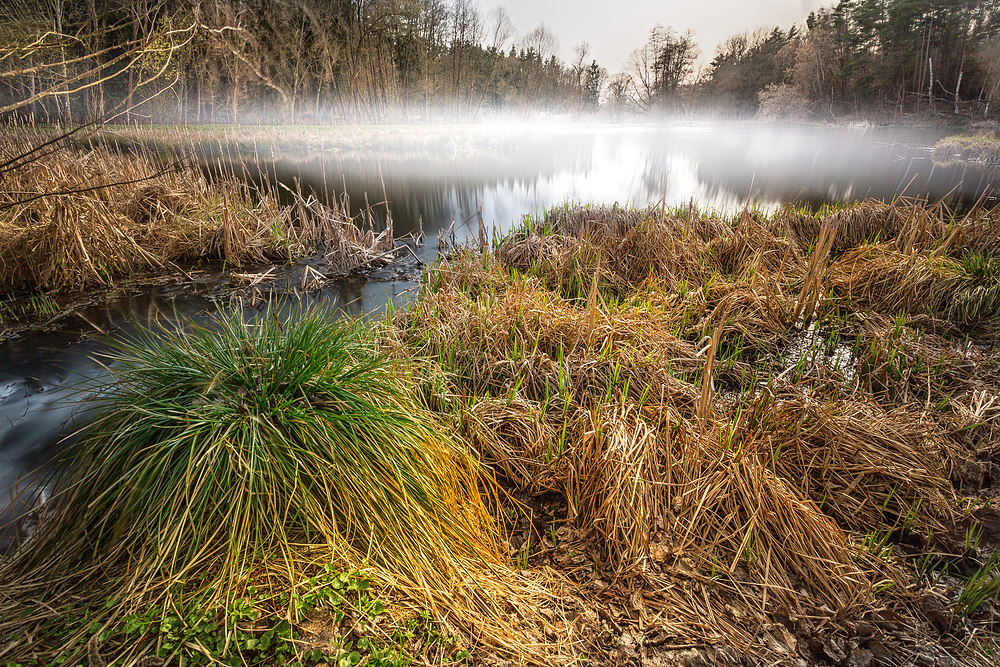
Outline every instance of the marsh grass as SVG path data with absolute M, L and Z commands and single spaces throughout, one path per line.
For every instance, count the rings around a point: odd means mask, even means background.
M 526 222 L 510 236 L 444 256 L 425 273 L 424 288 L 406 310 L 390 313 L 375 335 L 387 363 L 342 325 L 228 318 L 212 330 L 148 334 L 117 357 L 120 397 L 89 436 L 78 473 L 59 479 L 67 507 L 81 509 L 5 566 L 19 601 L 51 589 L 51 571 L 84 587 L 97 573 L 79 565 L 90 556 L 141 600 L 201 573 L 219 591 L 234 591 L 264 553 L 268 575 L 286 583 L 302 563 L 326 562 L 335 555 L 362 566 L 516 660 L 555 663 L 581 659 L 572 633 L 594 634 L 581 620 L 536 613 L 539 598 L 572 595 L 560 576 L 537 575 L 549 588 L 518 579 L 499 555 L 506 545 L 493 511 L 499 495 L 480 461 L 518 491 L 559 496 L 562 505 L 550 531 L 555 551 L 559 522 L 598 555 L 566 574 L 630 582 L 627 603 L 606 592 L 598 604 L 629 605 L 613 622 L 687 643 L 722 643 L 770 661 L 778 654 L 757 632 L 795 620 L 797 633 L 810 638 L 845 632 L 884 608 L 923 643 L 941 640 L 912 594 L 922 582 L 892 546 L 904 537 L 927 544 L 959 522 L 963 471 L 1000 454 L 1000 360 L 996 353 L 997 213 L 978 207 L 958 217 L 941 205 L 902 201 L 811 212 L 791 208 L 771 216 L 749 209 L 727 220 L 688 208 L 563 207 Z M 122 481 L 134 472 L 146 471 L 135 493 Z M 986 575 L 967 595 L 993 591 Z M 950 650 L 973 663 L 971 648 Z
M 296 251 L 289 237 L 290 215 L 269 198 L 254 199 L 248 190 L 231 181 L 212 185 L 197 171 L 181 164 L 165 169 L 145 154 L 130 156 L 102 148 L 89 151 L 62 149 L 4 174 L 5 183 L 0 195 L 0 257 L 4 267 L 0 288 L 9 291 L 20 289 L 41 290 L 109 283 L 121 277 L 149 269 L 170 270 L 173 262 L 191 262 L 202 258 L 224 260 L 233 264 L 285 258 Z M 18 153 L 27 142 L 22 136 L 6 137 L 0 153 Z
M 942 162 L 951 162 L 957 160 L 975 162 L 980 162 L 987 165 L 995 165 L 1000 164 L 1000 141 L 995 134 L 985 134 L 967 135 L 959 135 L 948 137 L 939 141 L 933 148 L 932 155 L 935 160 Z
M 293 205 L 282 204 L 273 188 L 253 188 L 227 173 L 210 180 L 183 155 L 170 162 L 142 147 L 99 143 L 63 147 L 6 171 L 0 194 L 0 292 L 41 291 L 112 284 L 134 274 L 151 271 L 175 274 L 178 263 L 211 262 L 231 266 L 290 261 L 322 249 L 329 278 L 389 262 L 399 249 L 391 230 L 376 233 L 369 216 L 351 216 L 348 202 L 327 206 L 295 192 Z M 0 157 L 22 154 L 46 137 L 15 130 L 0 140 Z
M 150 603 L 169 607 L 206 594 L 224 606 L 241 597 L 252 580 L 264 577 L 291 585 L 319 562 L 359 567 L 457 625 L 501 643 L 514 612 L 502 601 L 532 588 L 515 580 L 498 555 L 499 534 L 495 516 L 496 492 L 490 477 L 411 395 L 405 384 L 405 364 L 382 357 L 361 324 L 334 320 L 329 313 L 315 309 L 284 320 L 272 314 L 247 321 L 239 311 L 225 313 L 206 326 L 148 331 L 121 345 L 107 360 L 115 379 L 104 391 L 108 405 L 102 416 L 84 430 L 53 478 L 53 518 L 34 538 L 0 566 L 3 610 L 0 633 L 12 632 L 24 616 L 47 617 L 50 609 L 64 610 L 68 601 L 111 591 L 116 604 L 100 620 L 111 620 Z M 20 645 L 22 651 L 38 650 L 39 637 Z
M 967 342 L 1000 314 L 991 300 L 996 256 L 984 230 L 1000 231 L 997 213 L 977 208 L 958 218 L 941 206 L 903 200 L 810 212 L 790 209 L 768 216 L 750 209 L 727 220 L 688 209 L 566 206 L 531 220 L 489 246 L 457 252 L 430 268 L 425 289 L 406 312 L 394 316 L 399 347 L 422 361 L 419 377 L 429 404 L 518 490 L 562 497 L 566 523 L 599 548 L 613 575 L 641 579 L 646 604 L 661 612 L 656 631 L 768 654 L 745 629 L 791 616 L 837 627 L 885 603 L 931 637 L 908 597 L 913 576 L 891 547 L 901 536 L 945 533 L 960 515 L 955 481 L 969 461 L 995 454 L 1000 399 L 995 350 Z

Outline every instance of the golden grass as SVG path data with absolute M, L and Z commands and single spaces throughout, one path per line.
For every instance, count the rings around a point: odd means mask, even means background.
M 768 442 L 767 450 L 773 453 L 775 469 L 784 478 L 796 485 L 804 497 L 810 498 L 843 525 L 865 533 L 884 526 L 898 527 L 908 523 L 935 526 L 954 518 L 955 494 L 950 481 L 949 445 L 930 424 L 904 409 L 889 411 L 862 400 L 820 401 L 791 395 L 767 402 L 759 429 Z
M 623 572 L 638 570 L 652 557 L 650 535 L 673 524 L 684 547 L 677 553 L 696 554 L 703 565 L 719 552 L 727 554 L 729 572 L 743 558 L 767 557 L 774 566 L 767 579 L 756 582 L 772 591 L 771 601 L 786 600 L 781 591 L 808 571 L 825 603 L 841 608 L 864 597 L 851 565 L 845 538 L 816 508 L 764 470 L 765 457 L 748 451 L 757 445 L 729 443 L 729 452 L 719 444 L 727 435 L 721 423 L 710 417 L 708 430 L 696 427 L 701 390 L 676 376 L 699 369 L 699 351 L 666 331 L 659 317 L 627 309 L 612 314 L 599 307 L 592 327 L 587 309 L 561 303 L 561 299 L 518 283 L 497 297 L 484 292 L 474 299 L 457 289 L 440 288 L 418 301 L 413 312 L 406 315 L 418 337 L 407 342 L 420 354 L 436 358 L 461 381 L 460 395 L 509 397 L 477 401 L 459 411 L 459 420 L 469 440 L 521 488 L 565 492 L 571 516 L 594 533 Z M 771 512 L 792 513 L 811 528 L 803 534 L 809 538 L 834 535 L 832 553 L 811 542 L 793 549 L 784 532 L 768 534 L 777 541 L 749 546 L 766 524 L 752 500 L 759 491 L 771 500 Z M 736 501 L 743 483 L 753 484 L 755 489 Z M 721 511 L 717 503 L 724 497 L 735 504 Z M 842 574 L 832 581 L 829 568 Z
M 107 284 L 141 271 L 176 271 L 175 264 L 202 260 L 236 266 L 294 259 L 323 247 L 327 278 L 338 277 L 389 260 L 398 250 L 391 229 L 380 234 L 347 213 L 347 205 L 328 207 L 298 195 L 294 206 L 282 205 L 273 191 L 252 191 L 233 177 L 209 181 L 197 168 L 178 163 L 165 166 L 161 160 L 140 149 L 128 154 L 107 146 L 62 148 L 6 171 L 0 195 L 0 292 L 53 290 Z M 38 139 L 14 132 L 0 141 L 0 157 L 21 154 Z
M 161 269 L 173 262 L 188 262 L 200 258 L 224 260 L 236 264 L 288 258 L 291 251 L 287 236 L 291 216 L 268 197 L 253 203 L 250 193 L 231 182 L 211 186 L 199 172 L 190 168 L 163 169 L 144 156 L 127 156 L 104 149 L 73 151 L 65 149 L 5 174 L 5 186 L 0 196 L 0 260 L 3 264 L 2 289 L 51 289 L 108 283 L 116 278 L 147 269 Z
M 915 315 L 924 314 L 962 324 L 989 320 L 1000 315 L 1000 279 L 993 268 L 994 275 L 978 276 L 970 273 L 961 262 L 929 253 L 904 253 L 884 246 L 858 247 L 832 262 L 828 270 L 827 286 L 832 298 L 856 309 L 866 309 L 887 314 L 902 312 Z M 996 265 L 997 259 L 991 259 L 990 263 Z
M 563 521 L 599 547 L 616 576 L 640 577 L 651 593 L 635 604 L 657 616 L 660 629 L 691 641 L 724 641 L 748 651 L 763 651 L 746 629 L 789 615 L 836 627 L 871 610 L 887 581 L 901 588 L 914 586 L 913 573 L 879 546 L 878 537 L 915 532 L 928 536 L 955 524 L 960 506 L 952 479 L 962 463 L 988 451 L 1000 417 L 1000 389 L 987 370 L 968 375 L 976 363 L 995 369 L 997 358 L 954 343 L 970 326 L 995 316 L 996 308 L 986 297 L 973 304 L 970 294 L 992 289 L 994 265 L 988 244 L 963 245 L 997 223 L 995 214 L 981 209 L 954 220 L 945 209 L 904 202 L 892 206 L 872 203 L 815 217 L 786 211 L 766 220 L 748 211 L 728 222 L 654 208 L 636 211 L 607 208 L 558 209 L 502 240 L 492 249 L 459 252 L 427 273 L 427 288 L 395 322 L 399 348 L 421 360 L 429 403 L 463 433 L 468 443 L 519 491 L 561 495 L 566 505 Z M 882 595 L 900 615 L 915 614 L 906 595 Z M 897 351 L 900 335 L 914 343 Z

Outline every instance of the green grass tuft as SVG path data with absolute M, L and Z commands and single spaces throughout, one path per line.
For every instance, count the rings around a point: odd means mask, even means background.
M 142 332 L 111 355 L 114 381 L 107 389 L 109 408 L 82 436 L 54 480 L 56 514 L 37 537 L 0 568 L 0 596 L 19 606 L 40 599 L 50 605 L 98 587 L 117 591 L 120 614 L 157 600 L 181 605 L 171 592 L 183 588 L 186 601 L 210 591 L 221 604 L 241 598 L 249 581 L 264 571 L 293 583 L 307 564 L 333 561 L 374 568 L 385 579 L 435 604 L 457 586 L 470 587 L 467 571 L 498 563 L 495 521 L 479 490 L 491 487 L 472 458 L 439 431 L 430 415 L 402 388 L 403 368 L 371 349 L 362 324 L 334 320 L 326 311 L 312 310 L 282 321 L 272 314 L 247 322 L 239 311 L 220 315 L 209 326 Z

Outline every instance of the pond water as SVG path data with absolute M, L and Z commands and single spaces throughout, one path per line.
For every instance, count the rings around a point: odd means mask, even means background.
M 729 124 L 692 124 L 659 128 L 565 127 L 418 128 L 393 134 L 394 141 L 339 150 L 298 149 L 283 142 L 281 148 L 258 147 L 240 152 L 207 144 L 200 157 L 205 169 L 229 171 L 258 182 L 279 182 L 328 202 L 346 191 L 355 213 L 372 203 L 388 198 L 397 235 L 414 231 L 420 220 L 429 239 L 456 222 L 459 238 L 478 235 L 477 208 L 481 206 L 485 226 L 506 230 L 527 214 L 538 214 L 569 201 L 643 206 L 663 201 L 668 207 L 695 202 L 699 207 L 732 213 L 750 203 L 770 211 L 790 201 L 811 206 L 872 198 L 889 200 L 902 195 L 969 206 L 984 193 L 998 191 L 1000 172 L 964 164 L 936 165 L 930 158 L 930 147 L 946 133 L 941 130 Z M 435 244 L 427 244 L 422 259 L 433 258 Z
M 479 235 L 480 216 L 489 233 L 508 230 L 525 216 L 568 202 L 683 205 L 693 200 L 699 207 L 733 212 L 750 203 L 771 210 L 791 201 L 812 206 L 868 198 L 890 199 L 902 195 L 944 200 L 965 207 L 1000 185 L 998 172 L 965 165 L 938 165 L 930 160 L 930 146 L 945 133 L 920 129 L 832 128 L 691 124 L 654 128 L 535 126 L 531 127 L 395 128 L 380 138 L 378 129 L 339 151 L 306 139 L 300 147 L 287 141 L 240 148 L 208 141 L 195 152 L 206 172 L 229 171 L 254 182 L 279 183 L 329 202 L 347 192 L 354 212 L 384 199 L 389 203 L 397 236 L 423 228 L 428 243 L 415 250 L 422 261 L 431 262 L 437 252 L 436 235 L 454 229 L 458 242 Z M 200 319 L 224 301 L 223 276 L 207 274 L 197 290 L 178 282 L 134 289 L 118 300 L 80 310 L 64 319 L 56 331 L 0 343 L 0 494 L 7 498 L 24 472 L 50 457 L 54 446 L 85 419 L 79 386 L 107 372 L 95 357 L 112 337 L 126 335 L 130 329 L 157 319 Z M 354 314 L 379 312 L 389 299 L 402 303 L 415 287 L 420 266 L 411 263 L 339 282 L 308 296 Z M 301 267 L 285 267 L 282 278 L 292 287 L 301 273 Z M 0 553 L 6 538 L 0 534 Z

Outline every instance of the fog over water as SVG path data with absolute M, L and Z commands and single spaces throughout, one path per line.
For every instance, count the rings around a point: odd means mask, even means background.
M 574 201 L 641 206 L 652 204 L 684 205 L 693 200 L 699 208 L 736 213 L 749 203 L 772 211 L 789 202 L 812 206 L 867 198 L 890 199 L 902 195 L 946 200 L 955 206 L 968 206 L 1000 184 L 999 172 L 960 164 L 934 164 L 929 147 L 946 133 L 935 130 L 852 127 L 781 127 L 752 124 L 689 124 L 660 127 L 499 126 L 394 128 L 379 140 L 379 130 L 367 130 L 348 148 L 334 150 L 304 134 L 303 146 L 281 142 L 238 148 L 206 142 L 197 153 L 206 171 L 229 170 L 251 180 L 282 184 L 328 201 L 339 198 L 346 188 L 354 212 L 387 197 L 397 235 L 416 230 L 421 221 L 428 242 L 415 252 L 427 263 L 437 254 L 436 233 L 447 231 L 455 219 L 457 239 L 478 237 L 477 207 L 489 231 L 507 231 L 527 214 L 539 214 L 551 207 Z M 0 344 L 0 493 L 5 497 L 20 474 L 48 456 L 54 443 L 80 421 L 78 384 L 105 372 L 91 356 L 105 345 L 95 328 L 118 334 L 156 318 L 202 317 L 217 307 L 223 275 L 205 274 L 197 291 L 182 283 L 135 289 L 127 297 L 68 316 L 60 330 Z M 415 288 L 420 266 L 414 263 L 339 282 L 308 296 L 355 314 L 380 311 L 389 297 L 401 304 Z M 302 267 L 287 267 L 279 287 L 297 285 Z
M 303 191 L 328 200 L 347 190 L 355 212 L 364 206 L 366 192 L 370 203 L 388 197 L 397 234 L 413 230 L 421 218 L 426 232 L 449 228 L 453 214 L 459 222 L 474 214 L 481 204 L 486 224 L 506 231 L 526 214 L 538 214 L 569 201 L 643 206 L 663 202 L 669 207 L 694 202 L 700 208 L 732 213 L 749 203 L 771 211 L 789 202 L 812 206 L 872 198 L 889 200 L 902 195 L 969 205 L 985 192 L 995 192 L 1000 176 L 993 171 L 962 164 L 936 165 L 930 158 L 930 148 L 945 132 L 915 129 L 784 127 L 753 124 L 690 124 L 660 128 L 626 127 L 500 126 L 442 131 L 432 128 L 413 131 L 414 146 L 389 145 L 334 151 L 296 150 L 288 147 L 256 153 L 267 179 L 300 186 Z M 255 166 L 245 164 L 247 155 L 228 155 L 227 167 L 238 173 L 247 167 L 259 181 Z M 205 165 L 216 165 L 218 155 L 206 155 Z

